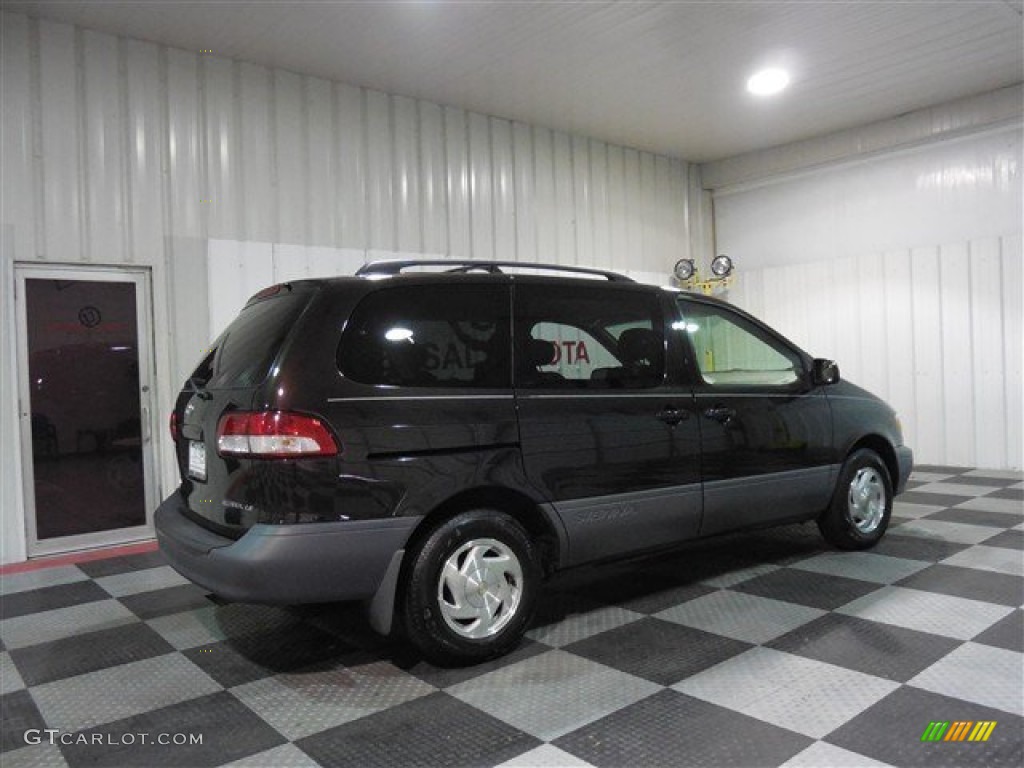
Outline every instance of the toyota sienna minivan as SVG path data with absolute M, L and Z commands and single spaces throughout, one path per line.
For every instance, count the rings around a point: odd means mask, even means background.
M 441 664 L 471 663 L 506 653 L 522 639 L 546 576 L 565 568 L 642 553 L 740 529 L 815 520 L 826 541 L 846 551 L 873 546 L 887 530 L 894 496 L 904 489 L 913 463 L 894 410 L 876 397 L 841 378 L 836 363 L 812 357 L 747 313 L 714 298 L 636 284 L 618 273 L 530 264 L 531 274 L 512 274 L 513 263 L 445 261 L 448 272 L 426 272 L 437 262 L 377 262 L 353 276 L 278 284 L 253 296 L 194 371 L 178 397 L 170 420 L 182 484 L 157 510 L 158 543 L 172 566 L 193 582 L 228 600 L 286 604 L 365 600 L 371 625 L 383 634 L 399 631 L 427 658 Z

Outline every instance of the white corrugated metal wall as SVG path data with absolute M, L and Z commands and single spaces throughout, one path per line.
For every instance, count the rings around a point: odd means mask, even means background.
M 705 178 L 718 188 L 714 197 L 717 246 L 738 264 L 738 279 L 728 298 L 769 322 L 813 354 L 837 359 L 844 375 L 887 399 L 900 411 L 909 443 L 921 463 L 1020 469 L 1022 465 L 1022 344 L 1022 171 L 1021 88 L 1013 88 L 844 134 L 705 167 Z M 854 159 L 854 149 L 873 153 Z M 898 148 L 908 138 L 914 146 Z
M 152 272 L 158 403 L 168 405 L 211 334 L 253 289 L 278 277 L 349 271 L 364 259 L 401 253 L 581 264 L 627 270 L 649 279 L 667 275 L 678 257 L 702 253 L 711 228 L 704 225 L 698 172 L 687 163 L 586 138 L 315 78 L 3 13 L 2 108 L 2 316 L 12 329 L 14 261 L 147 266 Z M 10 333 L 0 336 L 0 562 L 25 558 L 13 339 Z M 161 457 L 163 491 L 173 487 L 175 472 L 165 441 Z M 162 416 L 153 428 L 166 441 Z

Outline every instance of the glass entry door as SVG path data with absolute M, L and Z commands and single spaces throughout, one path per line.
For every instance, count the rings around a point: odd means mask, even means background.
M 152 429 L 150 399 L 151 361 L 147 273 L 124 270 L 83 268 L 25 267 L 17 268 L 21 394 L 21 424 L 29 555 L 37 555 L 124 542 L 151 536 L 150 517 L 154 505 Z

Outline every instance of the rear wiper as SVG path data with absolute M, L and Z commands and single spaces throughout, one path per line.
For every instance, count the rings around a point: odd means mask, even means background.
M 205 389 L 205 382 L 196 377 L 191 377 L 186 384 L 200 399 L 205 400 L 212 399 L 213 395 L 209 391 Z

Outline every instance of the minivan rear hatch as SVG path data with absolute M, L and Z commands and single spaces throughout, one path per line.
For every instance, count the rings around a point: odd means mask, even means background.
M 253 461 L 246 458 L 219 455 L 217 443 L 218 424 L 226 414 L 249 411 L 261 386 L 273 373 L 278 360 L 301 316 L 314 296 L 318 283 L 301 282 L 274 286 L 253 296 L 235 319 L 212 345 L 179 394 L 172 417 L 172 425 L 183 494 L 193 519 L 211 530 L 237 538 L 256 522 L 264 494 L 257 478 L 252 475 Z

